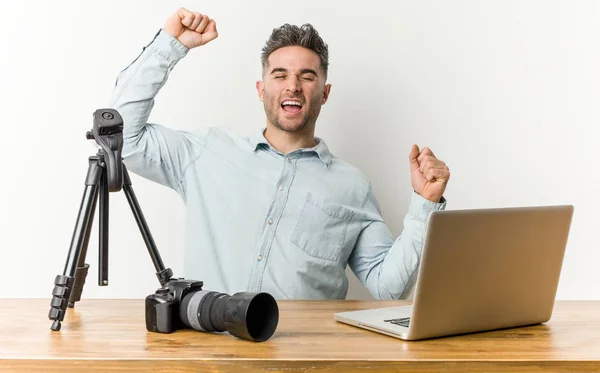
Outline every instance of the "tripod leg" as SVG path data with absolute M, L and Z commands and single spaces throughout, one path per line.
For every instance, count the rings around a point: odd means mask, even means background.
M 98 192 L 92 201 L 91 218 L 87 220 L 87 225 L 75 274 L 75 279 L 69 299 L 68 307 L 73 309 L 76 302 L 80 301 L 83 289 L 90 265 L 85 263 L 86 259 L 88 246 L 92 228 L 94 214 L 99 193 L 101 202 L 99 214 L 100 220 L 99 245 L 99 251 L 102 256 L 107 248 L 107 238 L 104 237 L 105 230 L 108 231 L 108 225 L 103 221 L 108 219 L 108 211 L 104 210 L 108 202 L 108 197 L 103 194 L 108 194 L 107 177 L 103 156 L 91 157 L 99 167 L 95 166 L 93 171 L 88 174 L 88 178 L 86 184 L 90 183 L 94 186 L 98 185 Z M 104 265 L 101 260 L 98 265 Z
M 82 245 L 78 260 L 71 292 L 69 298 L 68 307 L 73 309 L 76 302 L 80 301 L 83 289 L 89 268 L 89 264 L 85 263 L 90 236 L 93 222 L 93 218 L 96 205 L 97 197 L 93 197 L 91 212 L 91 218 L 87 220 L 87 226 L 85 231 Z
M 107 173 L 103 171 L 101 178 L 99 190 L 99 201 L 100 205 L 99 216 L 99 257 L 98 266 L 99 270 L 98 275 L 98 286 L 108 286 L 108 248 L 109 226 L 109 190 L 108 186 Z
M 127 169 L 123 164 L 123 189 L 127 199 L 143 238 L 156 270 L 156 274 L 160 282 L 161 286 L 168 282 L 173 275 L 171 268 L 165 268 L 148 226 L 133 190 L 131 181 Z
M 74 298 L 79 298 L 81 293 L 83 283 L 85 279 L 77 280 L 82 283 L 78 287 L 79 295 L 74 291 L 76 279 L 76 266 L 80 263 L 84 262 L 98 193 L 98 187 L 103 168 L 100 165 L 101 159 L 97 157 L 90 157 L 88 172 L 86 179 L 86 184 L 70 246 L 70 247 L 63 274 L 56 276 L 54 283 L 54 288 L 52 294 L 51 307 L 48 316 L 50 320 L 54 320 L 52 324 L 51 329 L 56 331 L 61 329 L 61 323 L 64 318 L 67 306 L 73 290 Z

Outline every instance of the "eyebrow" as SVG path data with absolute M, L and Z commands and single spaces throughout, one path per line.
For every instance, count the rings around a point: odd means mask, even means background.
M 315 70 L 311 69 L 303 69 L 300 71 L 300 75 L 308 74 L 312 74 L 316 76 L 318 76 L 317 72 Z M 287 69 L 279 67 L 275 68 L 272 69 L 271 74 L 282 72 L 280 73 L 288 73 Z

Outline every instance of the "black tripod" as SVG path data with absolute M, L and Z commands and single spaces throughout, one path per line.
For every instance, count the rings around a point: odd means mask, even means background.
M 67 307 L 73 308 L 75 303 L 80 300 L 89 266 L 85 261 L 97 200 L 100 199 L 99 222 L 99 259 L 98 286 L 108 286 L 108 229 L 109 193 L 123 190 L 142 235 L 156 270 L 156 274 L 162 287 L 170 280 L 173 274 L 171 269 L 165 268 L 135 195 L 127 170 L 121 159 L 123 121 L 119 113 L 113 109 L 98 109 L 94 114 L 93 129 L 85 134 L 88 140 L 94 139 L 101 147 L 96 155 L 89 158 L 89 166 L 85 184 L 85 188 L 63 274 L 57 275 L 54 282 L 49 319 L 53 321 L 51 329 L 56 331 L 60 329 Z

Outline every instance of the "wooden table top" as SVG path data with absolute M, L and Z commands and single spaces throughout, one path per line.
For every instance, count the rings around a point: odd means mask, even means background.
M 550 322 L 540 325 L 420 341 L 409 342 L 333 321 L 333 312 L 404 305 L 405 301 L 279 301 L 280 317 L 277 330 L 269 341 L 258 343 L 238 339 L 227 333 L 206 333 L 193 330 L 181 330 L 171 334 L 146 332 L 144 314 L 144 300 L 83 300 L 67 313 L 60 332 L 50 331 L 51 322 L 47 317 L 50 299 L 0 299 L 0 371 L 65 372 L 71 369 L 82 372 L 119 371 L 124 368 L 129 372 L 164 368 L 172 372 L 198 371 L 202 367 L 218 372 L 249 371 L 341 370 L 348 371 L 458 371 L 462 370 L 509 371 L 547 371 L 565 369 L 569 371 L 600 371 L 600 301 L 558 301 Z

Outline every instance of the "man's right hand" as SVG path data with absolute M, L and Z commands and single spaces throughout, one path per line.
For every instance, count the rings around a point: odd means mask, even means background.
M 164 30 L 179 41 L 182 44 L 189 49 L 204 45 L 218 37 L 215 20 L 210 19 L 207 15 L 203 15 L 198 12 L 193 12 L 184 8 L 180 8 L 165 22 Z

